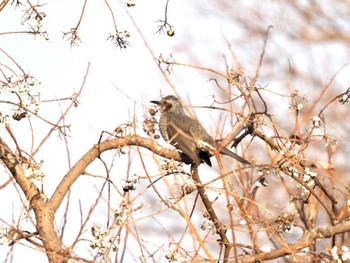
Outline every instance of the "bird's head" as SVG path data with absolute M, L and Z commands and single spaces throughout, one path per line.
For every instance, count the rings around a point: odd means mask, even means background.
M 164 97 L 159 101 L 151 101 L 151 103 L 158 105 L 159 111 L 162 113 L 166 112 L 168 113 L 181 114 L 185 114 L 184 111 L 183 106 L 177 97 L 176 97 L 172 95 L 167 95 L 169 96 Z

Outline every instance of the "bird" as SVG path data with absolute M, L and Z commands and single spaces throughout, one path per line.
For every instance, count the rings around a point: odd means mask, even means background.
M 204 162 L 211 167 L 212 166 L 210 158 L 218 152 L 221 154 L 229 156 L 246 165 L 250 165 L 251 163 L 218 143 L 213 139 L 199 122 L 186 114 L 182 104 L 176 96 L 172 95 L 164 96 L 160 101 L 150 101 L 151 103 L 156 104 L 160 112 L 159 127 L 160 132 L 164 140 L 174 146 L 181 151 L 181 158 L 184 163 L 189 164 L 199 165 Z

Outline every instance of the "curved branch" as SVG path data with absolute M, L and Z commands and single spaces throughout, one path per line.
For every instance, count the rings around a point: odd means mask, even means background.
M 114 149 L 118 149 L 125 146 L 135 146 L 142 147 L 148 149 L 154 153 L 163 157 L 176 160 L 177 161 L 181 161 L 181 157 L 178 151 L 174 150 L 170 150 L 162 147 L 157 142 L 152 139 L 143 137 L 136 135 L 129 135 L 124 137 L 123 137 L 105 141 L 94 145 L 72 168 L 63 178 L 50 199 L 48 203 L 54 213 L 56 212 L 68 191 L 73 184 L 80 175 L 84 174 L 86 168 L 89 165 L 105 151 Z
M 332 236 L 350 231 L 350 221 L 345 221 L 347 222 L 340 223 L 336 225 L 328 227 L 322 227 L 312 231 L 308 231 L 304 233 L 302 237 L 296 242 L 292 244 L 288 244 L 278 249 L 268 252 L 260 253 L 256 255 L 246 255 L 238 262 L 243 262 L 247 263 L 252 262 L 260 262 L 274 259 L 294 253 L 294 254 L 304 248 L 309 246 L 314 243 L 316 239 L 324 239 L 332 237 Z
M 21 188 L 26 197 L 27 200 L 32 200 L 35 196 L 40 195 L 39 191 L 31 181 L 25 176 L 19 157 L 15 154 L 12 151 L 8 145 L 0 137 L 0 158 L 1 160 L 9 170 L 14 178 Z
M 10 171 L 13 177 L 21 188 L 29 204 L 29 209 L 33 209 L 36 220 L 36 228 L 40 236 L 50 262 L 65 262 L 67 254 L 62 248 L 61 242 L 54 228 L 54 215 L 47 203 L 45 203 L 38 188 L 31 182 L 29 178 L 25 176 L 25 173 L 22 167 L 22 163 L 19 157 L 14 153 L 12 151 L 4 141 L 0 137 L 0 159 Z

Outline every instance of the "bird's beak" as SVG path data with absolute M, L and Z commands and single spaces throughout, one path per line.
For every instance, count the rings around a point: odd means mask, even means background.
M 160 101 L 149 101 L 152 103 L 158 105 L 160 104 Z

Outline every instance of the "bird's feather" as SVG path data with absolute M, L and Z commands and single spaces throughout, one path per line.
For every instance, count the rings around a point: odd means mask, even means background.
M 196 142 L 197 140 L 196 136 L 198 135 L 198 129 L 203 129 L 206 135 L 204 128 L 198 126 L 199 124 L 197 123 L 187 115 L 183 115 L 169 116 L 166 113 L 162 116 L 168 121 L 165 125 L 167 133 L 167 138 L 168 142 L 174 146 L 179 149 L 186 155 L 196 164 L 200 164 L 202 160 L 211 166 L 210 158 L 209 154 L 204 152 L 198 147 Z
M 213 143 L 213 141 L 209 142 L 211 143 L 205 142 L 207 141 L 198 140 L 197 145 L 201 146 L 200 147 L 213 155 L 214 155 L 219 151 L 220 154 L 223 154 L 231 157 L 235 159 L 244 164 L 252 164 L 246 160 L 233 152 L 217 143 Z
M 251 165 L 251 163 L 238 155 L 234 153 L 228 149 L 224 147 L 220 150 L 220 153 L 231 157 L 242 163 L 247 165 Z

